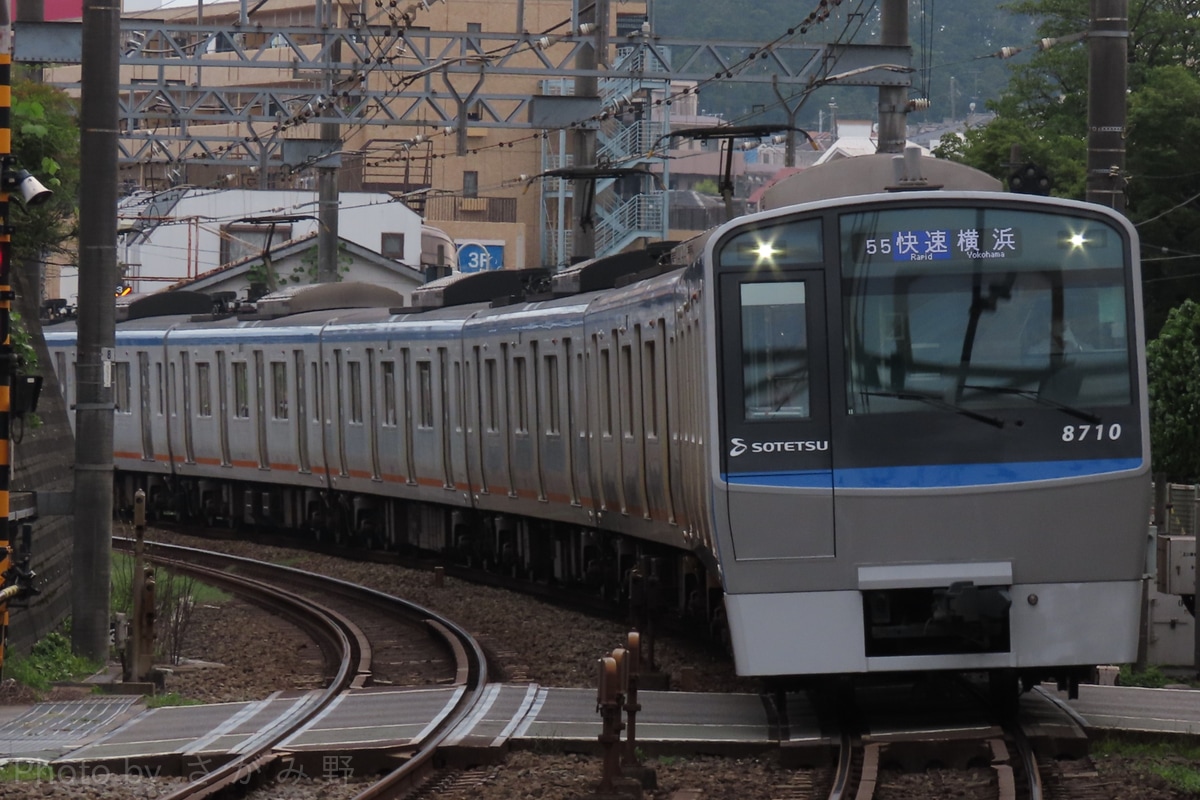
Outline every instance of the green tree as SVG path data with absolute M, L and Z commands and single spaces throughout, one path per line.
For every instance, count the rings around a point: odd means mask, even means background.
M 55 193 L 50 200 L 39 206 L 21 209 L 19 201 L 13 202 L 18 208 L 11 215 L 13 249 L 16 262 L 35 263 L 45 257 L 66 254 L 64 245 L 74 238 L 80 174 L 79 153 L 79 134 L 75 104 L 64 92 L 53 87 L 25 80 L 14 80 L 12 90 L 12 147 L 18 167 L 26 169 Z
M 1200 479 L 1200 449 L 1195 445 L 1200 439 L 1200 383 L 1195 379 L 1200 373 L 1200 305 L 1189 299 L 1170 312 L 1159 336 L 1147 345 L 1147 361 L 1150 401 L 1151 445 L 1154 472 L 1164 474 L 1172 482 L 1193 483 Z
M 1127 199 L 1125 212 L 1140 229 L 1145 283 L 1146 330 L 1153 338 L 1171 309 L 1200 291 L 1200 214 L 1193 208 L 1200 191 L 1200 171 L 1190 165 L 1200 163 L 1200 122 L 1195 113 L 1200 97 L 1200 21 L 1189 3 L 1138 3 L 1130 13 L 1126 154 Z M 1046 170 L 1054 182 L 1053 195 L 1082 199 L 1086 195 L 1088 54 L 1085 42 L 1057 44 L 1014 68 L 1007 92 L 989 106 L 999 117 L 985 128 L 969 131 L 963 141 L 949 142 L 938 153 L 965 162 L 1004 180 L 1012 167 L 1011 147 L 1020 146 L 1020 162 L 1033 161 Z M 1021 0 L 1010 8 L 1040 20 L 1037 36 L 1062 39 L 1089 29 L 1090 0 Z

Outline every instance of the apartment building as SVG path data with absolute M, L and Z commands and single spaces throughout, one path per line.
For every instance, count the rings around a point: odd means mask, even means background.
M 125 12 L 125 20 L 146 20 L 148 33 L 131 35 L 125 50 L 151 63 L 139 67 L 125 58 L 121 79 L 141 117 L 122 124 L 161 137 L 141 163 L 122 166 L 127 189 L 155 191 L 177 186 L 311 190 L 318 186 L 315 168 L 284 167 L 274 158 L 227 160 L 218 165 L 199 163 L 197 141 L 250 142 L 247 152 L 264 143 L 302 146 L 334 129 L 341 142 L 337 175 L 340 192 L 387 192 L 455 239 L 474 268 L 518 268 L 558 262 L 554 246 L 570 228 L 575 198 L 556 181 L 529 181 L 529 177 L 573 163 L 569 133 L 498 127 L 502 119 L 534 96 L 573 94 L 574 81 L 548 68 L 573 46 L 562 38 L 580 29 L 570 0 L 451 0 L 390 4 L 315 4 L 310 0 L 272 0 L 256 3 L 177 4 Z M 646 2 L 611 3 L 602 63 L 616 63 L 623 42 L 647 26 Z M 307 61 L 322 50 L 321 26 L 364 34 L 350 36 L 333 60 L 355 68 L 332 74 Z M 334 105 L 355 111 L 353 119 L 396 120 L 387 126 L 345 122 L 330 126 L 311 122 Z M 454 52 L 415 52 L 445 44 L 440 32 L 458 32 Z M 51 74 L 54 82 L 78 81 L 79 67 L 60 67 Z M 187 26 L 224 27 L 224 35 L 205 38 Z M 474 72 L 451 72 L 438 64 L 477 64 Z M 374 107 L 359 105 L 363 87 L 379 101 Z M 488 69 L 500 54 L 506 57 L 504 70 Z M 309 31 L 281 36 L 276 32 L 288 26 Z M 621 91 L 600 81 L 600 96 Z M 181 116 L 186 117 L 186 140 L 177 135 Z M 253 104 L 240 122 L 225 121 Z M 493 34 L 508 34 L 505 52 Z M 636 96 L 642 87 L 628 86 L 625 98 Z M 385 64 L 406 66 L 404 73 L 382 68 Z M 529 34 L 514 45 L 513 32 Z M 272 61 L 274 69 L 247 63 Z M 270 97 L 289 97 L 287 103 L 275 103 Z M 447 119 L 446 108 L 462 111 Z

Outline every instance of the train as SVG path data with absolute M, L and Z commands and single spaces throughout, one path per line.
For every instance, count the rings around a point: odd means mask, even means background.
M 107 374 L 114 402 L 114 489 L 118 508 L 144 489 L 151 513 L 299 532 L 338 546 L 434 553 L 511 574 L 652 605 L 657 612 L 706 626 L 726 642 L 739 674 L 777 681 L 849 676 L 978 672 L 1010 690 L 1053 679 L 1073 690 L 1096 666 L 1135 660 L 1150 497 L 1148 416 L 1137 233 L 1122 215 L 1089 203 L 992 191 L 918 189 L 816 200 L 741 216 L 691 240 L 588 261 L 561 270 L 525 269 L 448 276 L 422 286 L 407 303 L 375 287 L 345 283 L 290 288 L 239 311 L 217 313 L 209 297 L 183 291 L 153 295 L 122 310 Z M 67 403 L 75 402 L 75 329 L 68 321 L 44 330 Z

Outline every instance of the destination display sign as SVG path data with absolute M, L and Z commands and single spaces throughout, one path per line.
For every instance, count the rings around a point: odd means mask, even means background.
M 863 253 L 870 257 L 880 256 L 899 262 L 912 262 L 946 260 L 958 258 L 977 259 L 1002 259 L 1020 255 L 1021 230 L 1015 227 L 993 227 L 989 228 L 926 229 L 898 230 L 882 236 L 863 239 Z

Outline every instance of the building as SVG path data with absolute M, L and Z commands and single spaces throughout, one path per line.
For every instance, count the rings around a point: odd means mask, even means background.
M 123 199 L 119 206 L 118 258 L 124 275 L 115 291 L 144 294 L 209 275 L 227 265 L 246 263 L 295 242 L 304 242 L 303 254 L 313 250 L 318 227 L 316 191 L 257 191 L 180 187 L 158 192 L 138 192 Z M 427 228 L 416 213 L 386 193 L 346 193 L 341 196 L 339 236 L 348 245 L 377 256 L 373 263 L 395 263 L 398 275 L 420 274 L 437 250 L 423 257 L 423 240 L 437 237 L 437 230 Z M 77 304 L 78 270 L 63 270 L 56 286 L 46 286 L 47 297 L 61 297 L 69 307 Z M 408 284 L 407 278 L 396 278 L 400 285 Z
M 251 301 L 282 288 L 311 284 L 316 263 L 317 233 L 313 233 L 275 246 L 189 279 L 181 280 L 165 289 L 185 289 L 226 297 L 233 301 Z M 359 283 L 392 290 L 404 297 L 405 305 L 409 304 L 412 291 L 425 283 L 426 273 L 422 270 L 387 258 L 352 241 L 338 238 L 338 274 L 341 281 L 348 283 Z
M 517 100 L 573 93 L 574 79 L 555 78 L 540 53 L 553 60 L 571 52 L 572 42 L 561 43 L 574 21 L 571 0 L 524 0 L 515 4 L 479 0 L 363 6 L 295 0 L 273 0 L 268 4 L 223 3 L 165 4 L 124 14 L 125 20 L 147 19 L 148 29 L 163 30 L 178 25 L 166 41 L 130 36 L 121 84 L 135 86 L 128 101 L 142 116 L 121 123 L 161 133 L 185 118 L 192 141 L 223 136 L 225 140 L 315 142 L 334 127 L 340 140 L 337 179 L 340 192 L 388 193 L 402 200 L 432 225 L 448 232 L 459 244 L 469 267 L 518 268 L 542 264 L 544 257 L 546 192 L 562 192 L 555 182 L 527 179 L 572 159 L 568 153 L 557 151 L 546 132 L 503 125 Z M 155 192 L 180 186 L 312 191 L 317 182 L 314 168 L 285 169 L 277 160 L 207 164 L 188 140 L 164 135 L 140 163 L 123 165 L 123 179 L 135 190 Z M 354 75 L 332 75 L 330 70 L 296 67 L 289 55 L 317 56 L 322 46 L 321 28 L 351 31 L 364 23 L 393 31 L 393 39 L 364 37 L 362 51 L 337 57 L 357 65 Z M 329 91 L 334 86 L 360 85 L 388 99 L 387 108 L 358 109 L 356 118 L 403 118 L 389 126 L 309 123 L 335 102 L 348 109 L 356 103 L 353 90 Z M 612 5 L 608 26 L 609 45 L 598 61 L 613 64 L 625 36 L 647 25 L 647 2 L 636 0 Z M 532 36 L 506 63 L 514 70 L 484 73 L 483 64 L 496 42 L 488 33 Z M 418 52 L 435 32 L 453 32 L 466 54 Z M 458 97 L 462 101 L 451 119 L 412 96 L 423 92 L 425 97 Z M 481 64 L 477 74 L 447 73 L 426 65 L 475 59 Z M 52 69 L 50 81 L 69 84 L 79 81 L 79 66 Z M 569 190 L 564 214 L 548 223 L 561 229 L 574 217 Z M 207 39 L 188 26 L 201 24 L 229 31 Z M 260 31 L 286 27 L 301 31 L 284 39 Z M 377 67 L 384 63 L 413 68 L 407 75 Z M 598 91 L 602 103 L 619 88 L 603 84 Z M 253 122 L 225 122 L 248 109 Z M 249 64 L 242 55 L 252 51 L 264 64 Z M 129 53 L 137 53 L 146 67 L 129 64 Z M 172 86 L 170 101 L 157 87 Z M 278 106 L 272 98 L 299 98 Z M 225 90 L 220 100 L 207 87 Z

